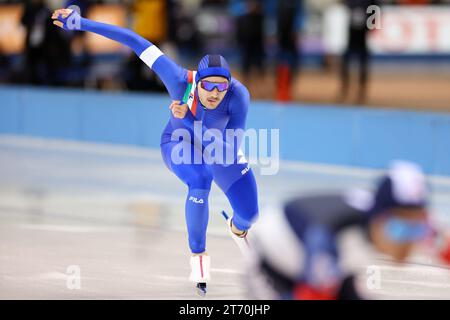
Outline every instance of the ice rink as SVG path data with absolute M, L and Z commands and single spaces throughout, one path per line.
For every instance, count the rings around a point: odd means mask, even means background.
M 159 150 L 9 136 L 0 136 L 0 299 L 203 299 L 196 295 L 193 285 L 187 279 L 189 272 L 189 254 L 184 219 L 185 188 L 163 164 Z M 261 208 L 296 194 L 356 187 L 372 188 L 373 180 L 380 172 L 375 170 L 286 162 L 281 162 L 279 173 L 274 176 L 261 176 L 257 167 L 254 168 L 258 183 Z M 373 291 L 381 299 L 450 299 L 450 269 L 442 265 L 434 258 L 416 255 L 404 266 L 395 265 L 382 256 L 372 262 L 381 268 L 381 286 Z M 227 233 L 220 210 L 230 210 L 226 197 L 214 186 L 210 198 L 210 218 L 206 248 L 212 259 L 212 279 L 206 299 L 247 299 L 241 254 Z M 450 178 L 430 177 L 433 192 L 431 206 L 434 220 L 442 226 L 450 226 Z M 68 284 L 72 270 L 79 270 L 81 276 L 80 289 L 69 289 Z

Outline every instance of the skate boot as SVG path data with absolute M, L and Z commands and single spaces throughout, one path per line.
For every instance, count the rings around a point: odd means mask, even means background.
M 228 228 L 229 233 L 235 242 L 242 253 L 242 254 L 246 255 L 247 254 L 250 247 L 247 236 L 248 235 L 248 231 L 247 230 L 243 232 L 243 233 L 239 235 L 235 234 L 232 230 L 232 217 L 230 217 L 224 212 L 226 211 L 222 211 L 222 214 L 226 220 Z
M 207 284 L 210 280 L 210 270 L 211 260 L 210 256 L 205 254 L 201 254 L 190 257 L 191 273 L 188 279 L 192 282 L 196 283 L 197 293 L 202 297 L 206 295 L 207 291 Z

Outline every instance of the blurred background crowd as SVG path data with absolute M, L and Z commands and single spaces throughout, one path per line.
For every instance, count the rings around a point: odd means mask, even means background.
M 333 104 L 350 104 L 450 111 L 450 0 L 191 0 L 150 0 L 102 1 L 86 0 L 58 1 L 54 0 L 4 1 L 0 2 L 0 83 L 90 88 L 94 89 L 165 92 L 164 88 L 155 75 L 129 50 L 109 40 L 90 34 L 77 32 L 67 33 L 52 25 L 50 16 L 53 9 L 75 5 L 80 8 L 84 17 L 129 28 L 151 41 L 183 66 L 194 69 L 200 57 L 207 53 L 220 53 L 230 61 L 234 76 L 249 87 L 253 99 Z M 374 18 L 376 28 L 369 31 L 366 22 L 369 17 Z M 375 4 L 381 8 L 380 15 L 366 8 Z

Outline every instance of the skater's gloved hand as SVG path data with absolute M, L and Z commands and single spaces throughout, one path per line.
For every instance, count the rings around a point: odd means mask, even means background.
M 68 31 L 71 30 L 81 30 L 81 18 L 80 14 L 76 11 L 71 9 L 59 9 L 54 11 L 52 16 L 53 22 L 55 25 Z
M 170 105 L 169 107 L 173 114 L 175 118 L 183 119 L 185 117 L 188 110 L 188 108 L 187 104 L 183 104 L 179 101 L 173 101 Z

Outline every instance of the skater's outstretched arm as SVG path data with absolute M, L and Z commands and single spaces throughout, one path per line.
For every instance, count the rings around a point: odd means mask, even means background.
M 54 24 L 66 30 L 89 31 L 103 36 L 110 39 L 118 42 L 132 49 L 162 80 L 172 99 L 179 99 L 184 91 L 187 71 L 161 52 L 160 49 L 149 41 L 130 30 L 112 25 L 94 21 L 81 17 L 76 11 L 69 9 L 59 9 L 54 12 L 52 16 L 54 20 Z

